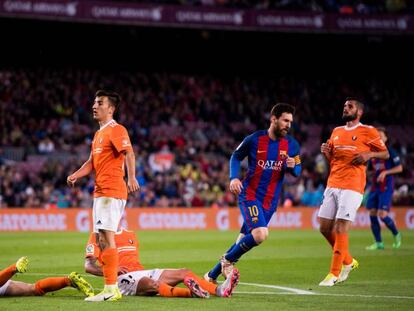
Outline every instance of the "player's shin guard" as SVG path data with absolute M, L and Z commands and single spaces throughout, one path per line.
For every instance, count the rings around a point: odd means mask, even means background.
M 233 263 L 239 259 L 242 255 L 249 251 L 254 247 L 258 245 L 254 239 L 253 235 L 251 233 L 244 236 L 232 249 L 232 250 L 225 255 L 225 259 Z
M 376 242 L 380 242 L 382 241 L 381 234 L 381 229 L 379 221 L 377 216 L 370 216 L 371 228 L 373 234 Z
M 46 294 L 47 292 L 51 292 L 59 290 L 66 287 L 71 286 L 71 282 L 68 277 L 55 277 L 53 278 L 48 278 L 40 280 L 35 283 L 35 287 L 36 295 L 40 296 Z
M 192 297 L 191 291 L 188 288 L 172 287 L 165 283 L 162 283 L 162 281 L 159 285 L 159 292 L 160 296 L 165 297 Z
M 336 241 L 333 250 L 333 255 L 332 257 L 330 273 L 331 273 L 337 277 L 339 276 L 345 256 L 348 254 L 348 234 L 346 233 L 340 233 L 336 234 Z
M 217 279 L 220 274 L 222 269 L 221 263 L 220 260 L 208 274 L 208 276 L 212 279 Z M 227 251 L 226 254 L 227 254 L 233 250 L 233 248 L 238 244 L 234 243 Z
M 394 236 L 398 234 L 398 231 L 393 220 L 389 216 L 385 216 L 387 217 L 381 218 L 381 219 L 387 227 L 391 231 Z
M 115 285 L 117 282 L 118 259 L 118 253 L 116 248 L 107 248 L 102 252 L 102 256 L 103 266 L 102 268 L 105 280 L 105 285 Z
M 336 234 L 333 230 L 328 236 L 324 235 L 324 236 L 333 249 L 335 245 L 336 238 Z M 348 252 L 347 252 L 344 257 L 343 263 L 344 265 L 348 265 L 352 263 L 353 259 L 350 253 Z

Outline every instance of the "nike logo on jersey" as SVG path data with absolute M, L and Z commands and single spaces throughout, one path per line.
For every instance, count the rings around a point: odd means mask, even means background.
M 339 138 L 339 136 L 335 136 L 334 139 L 334 140 L 338 140 Z

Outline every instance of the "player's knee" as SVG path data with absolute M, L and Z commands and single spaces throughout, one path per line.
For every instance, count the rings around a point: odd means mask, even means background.
M 381 219 L 382 220 L 388 216 L 388 212 L 383 210 L 380 210 L 378 214 Z
M 320 226 L 319 229 L 320 233 L 325 236 L 330 236 L 332 232 L 332 228 L 327 226 Z
M 181 268 L 180 270 L 179 268 L 179 271 L 181 275 L 182 277 L 183 275 L 183 279 L 188 273 L 193 272 L 189 269 L 185 268 Z
M 374 216 L 372 217 L 377 216 L 379 215 L 377 214 L 379 214 L 377 209 L 371 209 L 370 212 L 370 216 Z
M 260 244 L 265 241 L 268 237 L 268 232 L 267 228 L 258 228 L 260 229 L 253 230 L 252 234 L 254 239 L 257 244 Z
M 152 296 L 157 294 L 159 290 L 159 283 L 147 277 L 143 277 L 139 282 L 137 288 L 137 295 L 140 296 Z

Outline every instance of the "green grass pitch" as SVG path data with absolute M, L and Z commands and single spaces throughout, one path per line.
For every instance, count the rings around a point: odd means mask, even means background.
M 386 247 L 384 251 L 368 252 L 364 248 L 372 242 L 371 232 L 352 230 L 350 236 L 350 247 L 352 254 L 360 261 L 360 268 L 352 273 L 346 283 L 330 288 L 321 288 L 317 285 L 328 273 L 331 255 L 328 245 L 317 231 L 271 231 L 267 241 L 244 256 L 237 265 L 241 274 L 240 283 L 231 299 L 225 299 L 214 297 L 205 300 L 199 299 L 149 297 L 124 297 L 120 302 L 110 303 L 86 303 L 76 290 L 69 288 L 40 297 L 0 297 L 0 310 L 100 310 L 256 310 L 414 310 L 414 231 L 403 231 L 403 246 L 396 251 L 391 248 L 392 241 L 390 232 L 383 230 Z M 0 234 L 0 270 L 17 260 L 20 256 L 27 255 L 30 259 L 29 271 L 25 274 L 14 276 L 15 280 L 34 282 L 40 278 L 63 275 L 77 270 L 90 281 L 97 291 L 103 287 L 101 278 L 85 275 L 83 268 L 84 247 L 88 237 L 87 233 L 4 233 Z M 175 268 L 186 267 L 201 275 L 214 265 L 220 256 L 236 238 L 238 232 L 198 231 L 143 231 L 138 233 L 141 245 L 140 258 L 146 268 Z M 299 294 L 297 290 L 304 290 L 303 294 Z

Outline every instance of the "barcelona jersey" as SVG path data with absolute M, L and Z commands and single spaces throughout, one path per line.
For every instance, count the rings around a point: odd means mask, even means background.
M 377 159 L 371 159 L 368 164 L 368 168 L 374 170 L 374 172 L 370 192 L 378 191 L 377 192 L 393 191 L 394 183 L 394 178 L 393 174 L 387 175 L 382 183 L 377 181 L 378 177 L 383 171 L 388 170 L 401 164 L 400 158 L 397 153 L 393 148 L 387 147 L 390 155 L 389 159 L 385 160 Z
M 294 176 L 299 176 L 301 171 L 300 148 L 298 142 L 292 137 L 288 135 L 282 138 L 274 140 L 269 137 L 267 130 L 261 130 L 247 136 L 234 152 L 231 157 L 230 162 L 230 179 L 238 178 L 241 162 L 246 156 L 248 159 L 248 167 L 246 176 L 242 182 L 243 188 L 239 196 L 239 201 L 257 201 L 264 210 L 272 211 L 276 210 L 279 196 L 281 191 L 284 177 L 286 172 L 290 173 Z M 295 158 L 295 166 L 287 169 L 286 162 L 287 157 Z

